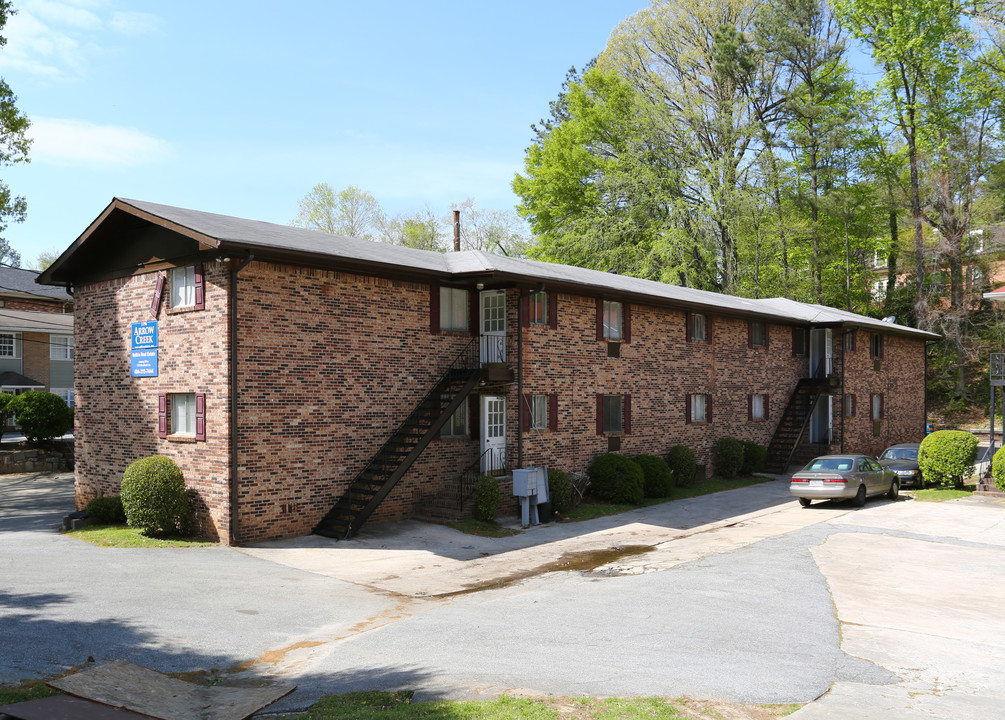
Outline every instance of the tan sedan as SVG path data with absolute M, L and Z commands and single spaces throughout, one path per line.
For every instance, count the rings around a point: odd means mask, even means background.
M 899 495 L 899 477 L 892 471 L 882 467 L 875 459 L 864 455 L 828 455 L 816 458 L 793 476 L 790 483 L 790 493 L 797 498 L 803 507 L 808 507 L 813 500 L 840 499 L 850 499 L 859 507 L 864 505 L 868 496 L 885 495 L 894 501 Z

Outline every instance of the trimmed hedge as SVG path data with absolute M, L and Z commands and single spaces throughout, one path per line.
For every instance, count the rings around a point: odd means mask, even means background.
M 978 450 L 978 441 L 976 436 L 966 431 L 945 430 L 934 432 L 925 437 L 920 446 L 918 461 L 924 482 L 941 485 L 945 487 L 962 486 L 963 480 L 971 474 Z
M 190 530 L 190 509 L 182 472 L 172 459 L 163 456 L 153 455 L 133 462 L 126 468 L 121 485 L 121 498 L 128 525 L 139 528 L 146 535 L 186 535 Z
M 762 471 L 765 467 L 767 456 L 767 448 L 757 443 L 750 441 L 741 441 L 743 446 L 743 460 L 740 472 L 743 476 L 752 475 Z
M 474 488 L 475 506 L 474 514 L 476 519 L 488 522 L 493 522 L 501 500 L 501 494 L 498 481 L 490 476 L 480 476 L 476 481 Z
M 644 496 L 651 498 L 662 498 L 667 497 L 671 494 L 673 483 L 671 471 L 666 461 L 657 456 L 644 454 L 640 454 L 631 459 L 643 470 L 644 481 Z
M 97 524 L 112 524 L 119 525 L 127 523 L 122 501 L 120 495 L 100 496 L 88 502 L 85 508 L 88 518 Z
M 600 499 L 613 503 L 638 505 L 644 501 L 644 475 L 640 466 L 627 457 L 616 453 L 607 453 L 597 457 L 588 469 L 591 491 Z
M 743 466 L 744 456 L 744 448 L 742 442 L 734 438 L 725 437 L 718 439 L 713 448 L 713 458 L 716 474 L 725 479 L 735 478 Z
M 559 513 L 567 512 L 576 506 L 572 482 L 570 475 L 564 471 L 558 469 L 548 468 L 548 483 L 549 497 L 553 510 Z
M 992 461 L 992 473 L 996 487 L 1000 490 L 1005 491 L 1005 447 L 1001 447 L 994 455 Z
M 679 444 L 670 449 L 666 457 L 667 464 L 671 471 L 674 487 L 691 487 L 695 482 L 697 470 L 697 463 L 695 454 L 690 448 L 681 444 Z
M 61 436 L 73 427 L 73 415 L 65 400 L 55 394 L 44 391 L 29 391 L 11 398 L 6 405 L 6 413 L 16 416 L 18 425 L 28 441 L 34 443 L 48 441 Z

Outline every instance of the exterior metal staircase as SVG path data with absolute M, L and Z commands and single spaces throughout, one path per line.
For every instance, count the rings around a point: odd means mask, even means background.
M 826 380 L 805 378 L 800 380 L 789 400 L 782 417 L 768 446 L 765 471 L 771 473 L 784 473 L 791 462 L 795 453 L 801 442 L 807 428 L 811 414 L 826 384 Z
M 352 481 L 345 492 L 314 528 L 313 533 L 338 539 L 353 537 L 462 403 L 481 379 L 478 339 L 474 339 L 454 360 L 427 395 L 419 402 L 404 421 Z

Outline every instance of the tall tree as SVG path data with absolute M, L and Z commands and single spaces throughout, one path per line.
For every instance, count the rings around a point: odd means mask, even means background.
M 311 190 L 300 202 L 297 215 L 291 224 L 297 226 L 329 233 L 364 239 L 372 239 L 379 234 L 386 223 L 385 215 L 380 205 L 372 194 L 352 185 L 337 191 L 330 184 L 322 182 L 314 186 Z
M 26 134 L 30 124 L 26 115 L 16 107 L 17 98 L 4 80 L 0 78 L 0 166 L 11 166 L 16 164 L 29 162 L 28 153 L 31 141 Z M 15 196 L 7 184 L 0 179 L 0 234 L 4 232 L 10 222 L 21 222 L 26 218 L 27 204 L 24 196 Z M 0 235 L 0 261 L 18 267 L 20 266 L 20 255 L 11 248 L 6 240 Z M 9 0 L 0 0 L 0 32 L 4 29 L 7 21 L 15 12 Z M 6 37 L 0 34 L 0 47 L 6 45 Z

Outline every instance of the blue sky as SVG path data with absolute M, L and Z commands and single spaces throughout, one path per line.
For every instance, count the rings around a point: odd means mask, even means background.
M 16 15 L 6 25 L 7 46 L 0 51 L 0 74 L 18 96 L 18 105 L 33 120 L 31 163 L 1 171 L 14 192 L 28 198 L 28 221 L 7 227 L 6 238 L 29 266 L 42 250 L 64 250 L 116 195 L 280 223 L 293 219 L 300 199 L 314 184 L 325 181 L 337 187 L 353 184 L 372 192 L 391 214 L 429 208 L 440 215 L 470 196 L 484 209 L 511 209 L 516 202 L 509 186 L 532 136 L 529 125 L 545 115 L 571 65 L 581 67 L 601 50 L 619 21 L 649 4 L 643 0 L 510 0 L 504 3 L 440 2 L 289 2 L 285 4 L 225 1 L 138 3 L 110 0 L 15 0 Z

